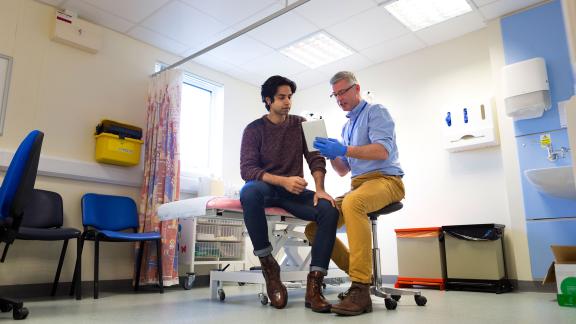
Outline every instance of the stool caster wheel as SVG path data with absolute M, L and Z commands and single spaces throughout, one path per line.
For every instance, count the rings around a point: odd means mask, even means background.
M 186 290 L 188 290 L 192 289 L 194 281 L 195 281 L 195 274 L 188 274 L 184 279 L 182 283 L 182 287 Z
M 392 295 L 391 298 L 396 301 L 398 302 L 401 298 L 401 295 Z
M 397 307 L 397 302 L 394 300 L 390 298 L 386 298 L 385 301 L 385 303 L 386 309 L 391 310 L 395 310 Z
M 14 308 L 13 311 L 13 319 L 16 320 L 22 320 L 26 318 L 28 316 L 29 312 L 27 308 L 23 307 L 21 308 Z
M 269 301 L 267 296 L 265 294 L 261 293 L 260 292 L 258 296 L 262 305 L 267 305 Z
M 224 290 L 220 288 L 219 290 L 218 288 L 218 296 L 220 301 L 224 301 L 226 297 Z
M 415 295 L 414 297 L 415 301 L 418 306 L 425 306 L 427 302 L 427 301 L 426 297 L 419 295 Z

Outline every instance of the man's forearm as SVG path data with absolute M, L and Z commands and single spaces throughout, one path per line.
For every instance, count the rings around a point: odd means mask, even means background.
M 346 163 L 339 157 L 338 158 L 331 160 L 330 161 L 333 168 L 340 176 L 345 176 L 350 170 Z
M 274 175 L 269 173 L 265 172 L 262 177 L 262 180 L 267 183 L 270 184 L 277 186 L 284 186 L 284 183 L 285 177 L 281 176 Z
M 325 191 L 324 185 L 325 173 L 321 171 L 317 170 L 312 173 L 312 175 L 314 179 L 316 191 Z
M 353 158 L 367 160 L 386 160 L 388 157 L 388 152 L 384 146 L 380 144 L 376 143 L 369 144 L 360 146 L 348 146 L 347 149 L 346 156 Z

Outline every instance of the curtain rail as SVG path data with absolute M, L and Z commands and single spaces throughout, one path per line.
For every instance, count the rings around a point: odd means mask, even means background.
M 266 23 L 296 8 L 310 1 L 311 0 L 298 0 L 282 9 L 262 19 L 219 41 L 180 60 L 151 75 L 152 77 L 157 75 L 165 71 L 172 69 L 181 65 L 189 61 L 194 58 L 199 56 L 236 38 Z

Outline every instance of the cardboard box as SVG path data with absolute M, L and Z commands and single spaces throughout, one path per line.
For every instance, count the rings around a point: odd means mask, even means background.
M 551 247 L 555 260 L 549 268 L 543 283 L 549 283 L 556 282 L 557 286 L 557 291 L 558 305 L 563 306 L 576 307 L 576 246 L 553 246 Z

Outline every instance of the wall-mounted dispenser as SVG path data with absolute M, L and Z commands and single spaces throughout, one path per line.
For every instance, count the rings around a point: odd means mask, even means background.
M 503 68 L 503 77 L 504 95 L 506 110 L 506 114 L 516 120 L 535 118 L 539 118 L 543 115 L 544 111 L 550 109 L 551 103 L 546 65 L 544 58 L 534 58 L 508 65 Z
M 52 22 L 51 37 L 53 41 L 73 47 L 93 54 L 98 52 L 102 46 L 104 31 L 102 27 L 96 25 L 78 18 L 76 13 L 64 9 L 56 11 Z
M 456 152 L 481 148 L 490 146 L 494 146 L 499 144 L 494 122 L 491 101 L 488 100 L 482 103 L 473 104 L 451 109 L 443 114 L 444 136 L 444 147 L 450 152 Z

